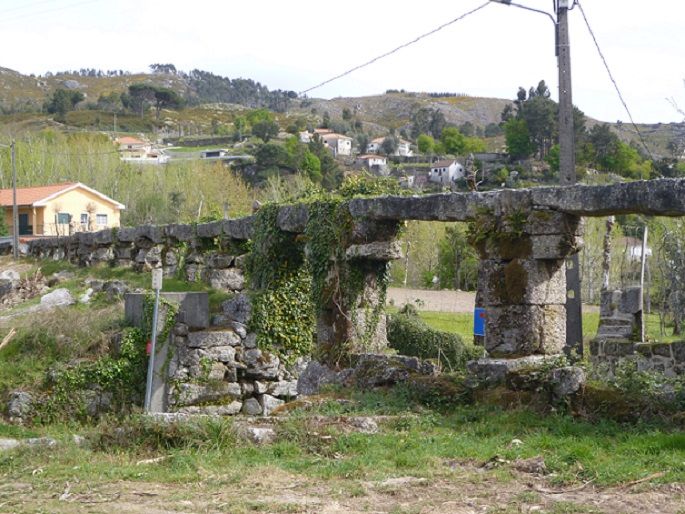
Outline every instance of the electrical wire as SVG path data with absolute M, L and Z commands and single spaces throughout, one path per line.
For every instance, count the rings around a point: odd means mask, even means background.
M 478 7 L 459 16 L 441 25 L 436 28 L 417 37 L 412 40 L 397 47 L 366 62 L 337 75 L 318 84 L 302 91 L 298 94 L 303 95 L 307 93 L 339 79 L 368 66 L 405 48 L 410 46 L 431 35 L 475 13 L 491 3 L 489 0 Z
M 625 109 L 632 125 L 638 135 L 643 147 L 654 163 L 657 161 L 647 145 L 645 140 L 642 134 L 634 120 L 626 102 L 612 73 L 609 67 L 606 59 L 600 47 L 596 37 L 590 25 L 587 17 L 579 0 L 574 0 L 574 6 L 577 5 L 580 9 L 580 11 L 600 57 L 611 81 L 617 93 L 619 98 Z
M 29 8 L 54 2 L 56 0 L 44 0 L 36 2 L 27 4 L 25 3 L 19 6 L 16 6 L 8 9 L 0 10 L 0 15 L 4 15 L 8 13 L 19 11 Z

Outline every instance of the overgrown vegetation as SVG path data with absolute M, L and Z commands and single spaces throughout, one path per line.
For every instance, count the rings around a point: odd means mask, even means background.
M 440 362 L 444 371 L 455 371 L 464 370 L 466 362 L 483 356 L 483 349 L 464 342 L 458 334 L 436 330 L 432 328 L 421 319 L 416 308 L 407 303 L 398 313 L 389 316 L 387 328 L 389 345 L 401 354 L 436 360 Z

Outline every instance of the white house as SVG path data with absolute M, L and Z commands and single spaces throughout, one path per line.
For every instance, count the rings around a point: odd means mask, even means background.
M 460 178 L 464 177 L 464 169 L 462 165 L 455 160 L 445 160 L 434 162 L 431 166 L 429 178 L 430 182 L 446 185 L 452 184 L 453 183 Z
M 399 138 L 397 150 L 392 155 L 399 156 L 413 156 L 413 152 L 411 149 L 411 143 L 408 141 Z M 377 153 L 382 151 L 382 145 L 386 137 L 381 137 L 373 139 L 368 145 L 367 148 L 367 153 Z
M 362 167 L 366 168 L 367 170 L 375 172 L 381 175 L 388 175 L 387 158 L 384 156 L 372 154 L 364 154 L 366 155 L 361 155 L 356 158 L 356 165 Z
M 350 156 L 352 152 L 352 138 L 336 133 L 320 134 L 321 139 L 326 146 L 332 151 L 334 156 L 342 155 L 345 156 Z

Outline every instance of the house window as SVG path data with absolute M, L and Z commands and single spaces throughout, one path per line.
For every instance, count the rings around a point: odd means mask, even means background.
M 81 225 L 84 229 L 87 228 L 88 224 L 88 214 L 86 213 L 81 213 L 80 218 L 80 223 Z
M 57 214 L 57 224 L 61 224 L 59 225 L 65 224 L 69 224 L 71 219 L 71 215 L 68 213 L 61 213 L 61 212 Z
M 107 226 L 108 222 L 108 219 L 107 214 L 97 214 L 96 217 L 96 222 L 98 226 Z

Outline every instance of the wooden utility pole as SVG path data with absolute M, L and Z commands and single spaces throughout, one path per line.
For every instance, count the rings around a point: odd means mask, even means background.
M 19 255 L 18 240 L 19 232 L 18 221 L 17 189 L 16 174 L 16 145 L 14 139 L 11 144 L 11 155 L 12 177 L 13 199 L 13 256 L 14 259 L 18 259 Z
M 571 0 L 555 0 L 555 7 L 557 16 L 556 27 L 556 35 L 559 81 L 559 117 L 558 122 L 560 154 L 559 172 L 561 185 L 570 185 L 576 183 L 574 131 L 571 70 L 570 44 L 568 26 L 568 11 Z M 574 350 L 581 356 L 583 351 L 582 336 L 582 312 L 579 261 L 578 254 L 576 253 L 567 259 L 566 268 L 567 295 L 566 302 L 567 319 L 566 324 L 566 347 L 567 353 Z

